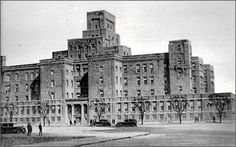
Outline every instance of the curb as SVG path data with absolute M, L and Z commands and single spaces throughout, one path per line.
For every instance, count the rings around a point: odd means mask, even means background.
M 109 139 L 100 141 L 91 142 L 77 145 L 73 146 L 74 147 L 78 147 L 86 145 L 90 145 L 99 143 L 103 143 L 106 142 L 119 140 L 131 138 L 142 136 L 145 136 L 150 135 L 150 132 L 146 133 L 133 136 L 130 136 L 118 138 Z

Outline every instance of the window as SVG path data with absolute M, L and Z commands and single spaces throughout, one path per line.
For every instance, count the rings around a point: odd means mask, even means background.
M 196 68 L 196 63 L 192 63 L 192 67 L 195 68 Z
M 137 90 L 137 96 L 141 96 L 141 90 Z
M 150 95 L 153 96 L 155 93 L 154 89 L 151 89 L 150 91 Z
M 135 112 L 135 104 L 133 103 L 131 103 L 131 111 L 134 112 Z
M 29 85 L 27 83 L 25 86 L 25 90 L 28 91 L 29 91 Z
M 99 71 L 103 71 L 103 66 L 99 66 Z
M 196 82 L 196 76 L 193 76 L 193 82 Z
M 67 76 L 69 74 L 67 69 L 66 72 Z
M 154 70 L 153 63 L 150 63 L 149 68 L 150 68 L 150 72 L 153 73 Z
M 72 92 L 71 95 L 72 100 L 74 96 Z
M 167 103 L 167 108 L 170 112 L 171 110 L 171 102 L 169 100 Z
M 15 96 L 15 101 L 18 101 L 18 96 Z
M 119 120 L 121 120 L 121 115 L 118 115 L 117 118 Z
M 55 85 L 54 80 L 51 80 L 51 87 L 53 88 Z
M 147 72 L 147 64 L 143 64 L 143 72 Z
M 118 103 L 117 106 L 117 111 L 120 112 L 121 112 L 121 103 Z
M 15 73 L 15 80 L 16 82 L 19 78 L 19 77 L 18 73 Z
M 101 76 L 99 82 L 100 80 L 100 84 L 103 84 L 104 82 L 103 76 L 102 78 Z
M 18 84 L 16 84 L 15 87 L 15 92 L 18 92 L 19 88 Z
M 100 96 L 103 97 L 104 97 L 104 91 L 103 90 L 99 90 Z
M 25 80 L 28 80 L 29 78 L 29 74 L 27 72 L 25 75 Z
M 137 79 L 137 85 L 138 85 L 142 84 L 140 82 L 140 77 L 137 77 L 136 81 Z
M 34 73 L 32 73 L 34 72 L 30 73 L 30 79 L 33 80 L 34 78 Z
M 126 103 L 125 102 L 124 107 L 125 112 L 128 112 L 128 103 Z
M 118 70 L 118 66 L 115 66 L 116 70 L 117 73 Z
M 5 77 L 5 82 L 9 82 L 10 80 L 10 75 L 8 73 Z
M 71 80 L 71 87 L 73 87 L 73 80 Z
M 71 74 L 73 77 L 73 70 L 71 70 Z
M 136 73 L 139 73 L 140 71 L 140 64 L 137 64 L 136 67 Z
M 182 73 L 182 71 L 181 70 L 177 70 L 177 77 L 181 77 Z
M 55 93 L 53 92 L 51 92 L 51 99 L 55 100 Z
M 27 106 L 26 109 L 26 113 L 29 114 L 29 106 Z M 26 117 L 26 119 L 27 119 L 27 118 Z
M 69 93 L 68 92 L 66 94 L 68 100 L 69 96 Z
M 120 85 L 122 85 L 122 78 L 120 78 Z
M 116 90 L 116 95 L 118 98 L 118 90 Z
M 151 75 L 150 80 L 151 85 L 155 84 L 154 83 L 154 77 L 152 76 Z
M 202 102 L 203 101 L 199 100 L 197 102 L 197 109 L 200 110 L 201 110 L 202 106 Z
M 127 65 L 123 65 L 124 74 L 125 73 L 127 73 Z
M 26 101 L 29 101 L 29 97 L 30 96 L 26 95 Z
M 124 86 L 128 86 L 128 84 L 127 77 L 124 77 Z
M 152 117 L 153 119 L 157 119 L 157 115 L 155 114 L 153 114 Z
M 189 103 L 190 107 L 190 110 L 194 110 L 194 101 L 192 100 L 190 100 L 190 105 Z
M 10 85 L 6 85 L 5 87 L 5 91 L 8 92 L 12 91 L 10 89 Z
M 118 77 L 116 75 L 116 84 L 118 84 Z
M 197 94 L 197 88 L 195 87 L 193 89 L 195 94 L 196 92 Z
M 178 58 L 177 60 L 177 64 L 181 64 L 181 58 Z
M 164 102 L 162 100 L 160 103 L 160 111 L 164 111 Z
M 49 74 L 54 75 L 54 70 L 51 70 L 51 73 Z
M 9 97 L 6 97 L 6 102 L 10 101 L 9 100 Z
M 69 83 L 67 79 L 66 82 L 67 88 L 69 85 Z
M 157 109 L 157 102 L 153 102 L 153 111 L 156 111 Z
M 149 84 L 147 82 L 147 77 L 143 77 L 144 85 L 145 85 Z
M 182 86 L 179 86 L 179 91 L 182 91 Z
M 122 90 L 120 90 L 120 95 L 122 98 Z
M 124 92 L 124 96 L 128 97 L 126 96 L 128 96 L 128 91 L 126 89 Z
M 122 68 L 120 66 L 120 71 L 122 74 Z
M 76 81 L 76 87 L 79 88 L 80 88 L 80 81 Z

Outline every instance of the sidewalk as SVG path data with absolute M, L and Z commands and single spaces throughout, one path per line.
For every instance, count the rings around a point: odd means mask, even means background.
M 67 140 L 65 141 L 45 142 L 32 144 L 26 145 L 14 145 L 17 146 L 22 146 L 20 147 L 27 146 L 77 146 L 90 145 L 92 144 L 105 142 L 117 140 L 126 139 L 141 136 L 145 136 L 151 134 L 148 132 L 128 132 L 130 133 L 124 132 L 126 133 L 120 132 L 115 133 L 101 132 L 96 132 L 96 130 L 112 129 L 114 128 L 95 127 L 58 127 L 55 131 L 55 127 L 51 127 L 53 128 L 45 128 L 45 131 L 50 134 L 47 135 L 51 135 L 74 136 L 89 136 L 85 138 Z M 65 132 L 66 129 L 67 134 L 61 132 Z

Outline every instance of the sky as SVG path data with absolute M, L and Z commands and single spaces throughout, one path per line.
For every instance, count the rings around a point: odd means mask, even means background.
M 15 65 L 22 64 L 39 63 L 39 60 L 51 58 L 53 51 L 67 50 L 67 39 L 82 38 L 82 31 L 86 29 L 86 13 L 90 11 L 101 10 L 105 10 L 116 16 L 116 32 L 121 36 L 121 44 L 130 47 L 133 55 L 139 54 L 158 53 L 168 52 L 168 44 L 169 40 L 188 39 L 192 42 L 192 55 L 202 57 L 204 64 L 210 64 L 214 66 L 215 78 L 215 92 L 231 92 L 235 93 L 235 1 L 182 1 L 178 2 L 172 1 L 134 1 L 125 2 L 119 1 L 112 1 L 108 2 L 100 1 L 91 1 L 87 2 L 83 1 L 40 1 L 30 1 L 26 2 L 20 1 L 1 1 L 1 54 L 7 57 L 7 65 Z

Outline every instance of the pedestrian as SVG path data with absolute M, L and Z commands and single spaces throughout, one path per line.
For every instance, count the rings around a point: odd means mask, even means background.
M 27 136 L 31 136 L 32 131 L 32 127 L 30 123 L 31 122 L 28 122 L 27 129 L 28 131 Z
M 215 116 L 213 116 L 213 123 L 215 123 Z
M 72 125 L 72 121 L 70 119 L 70 127 Z
M 38 128 L 39 126 L 39 136 L 42 136 L 42 126 L 40 122 Z
M 74 125 L 76 125 L 76 120 L 74 120 Z
M 48 118 L 48 126 L 50 126 L 50 120 Z

